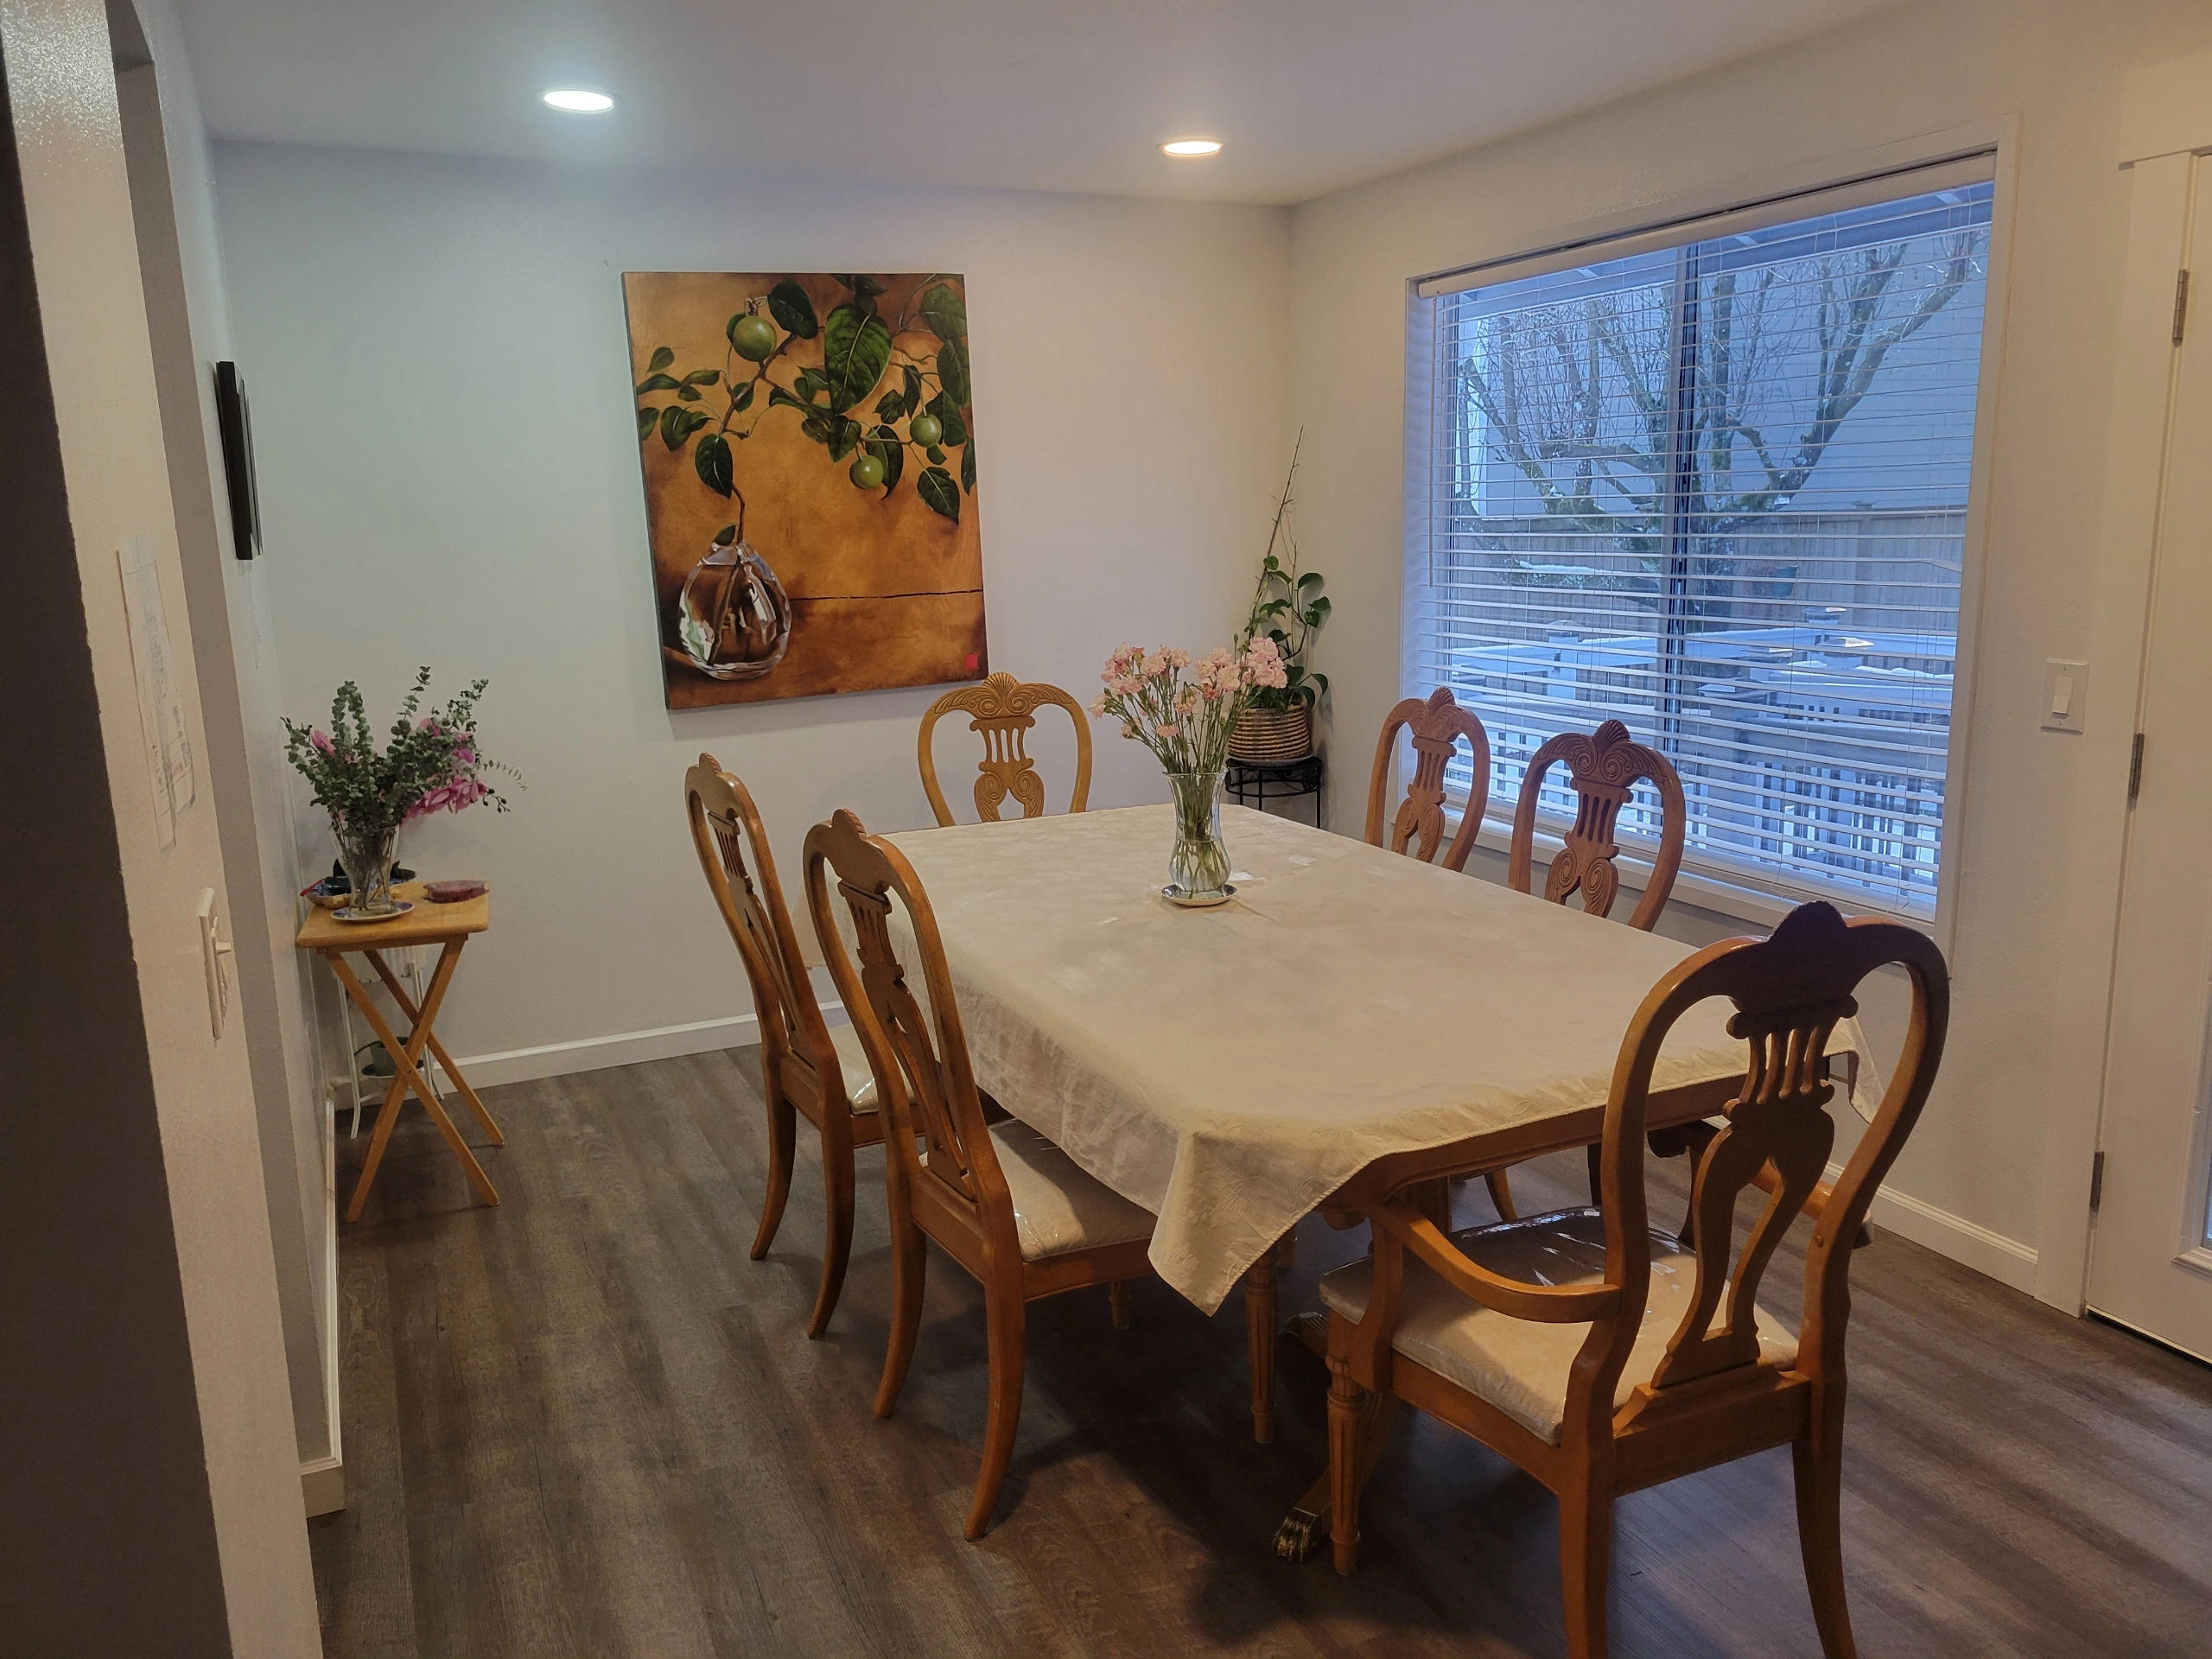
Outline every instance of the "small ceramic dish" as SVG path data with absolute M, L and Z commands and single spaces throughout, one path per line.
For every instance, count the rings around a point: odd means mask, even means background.
M 1225 884 L 1217 895 L 1193 896 L 1179 886 L 1171 884 L 1161 889 L 1162 898 L 1179 907 L 1192 908 L 1215 907 L 1226 903 L 1235 897 L 1237 890 L 1234 886 Z
M 333 918 L 340 922 L 368 925 L 391 921 L 410 912 L 415 906 L 411 901 L 396 901 L 391 911 L 375 914 L 357 914 L 349 907 L 336 908 L 332 911 Z

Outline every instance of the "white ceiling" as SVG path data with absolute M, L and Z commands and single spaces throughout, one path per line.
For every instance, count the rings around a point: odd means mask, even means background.
M 522 158 L 699 165 L 791 175 L 1274 202 L 1297 201 L 1592 107 L 1888 7 L 1897 0 L 177 0 L 211 130 L 221 137 Z M 620 101 L 609 116 L 562 116 L 537 101 L 555 86 L 605 90 Z M 1206 162 L 1170 162 L 1157 144 L 1188 134 L 1220 137 L 1227 149 Z

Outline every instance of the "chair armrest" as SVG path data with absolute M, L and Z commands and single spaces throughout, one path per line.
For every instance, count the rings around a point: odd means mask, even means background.
M 1461 1294 L 1504 1314 L 1538 1323 L 1586 1323 L 1611 1315 L 1621 1304 L 1621 1291 L 1618 1286 L 1541 1287 L 1507 1278 L 1477 1264 L 1459 1249 L 1435 1224 L 1405 1205 L 1394 1201 L 1375 1207 L 1372 1217 Z

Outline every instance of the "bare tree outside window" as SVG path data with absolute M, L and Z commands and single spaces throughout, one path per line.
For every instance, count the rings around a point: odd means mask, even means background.
M 1468 290 L 1439 302 L 1438 456 L 1428 539 L 1427 658 L 1506 734 L 1492 751 L 1505 799 L 1528 750 L 1555 731 L 1616 715 L 1674 758 L 1693 797 L 1692 850 L 1724 864 L 1781 870 L 1813 888 L 1856 884 L 1908 911 L 1930 907 L 1936 870 L 1991 197 L 1983 183 Z

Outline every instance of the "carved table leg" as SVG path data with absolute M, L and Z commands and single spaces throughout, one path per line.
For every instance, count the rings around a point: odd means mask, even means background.
M 1332 1519 L 1332 1471 L 1325 1468 L 1281 1522 L 1274 1536 L 1274 1550 L 1279 1558 L 1290 1562 L 1304 1562 L 1330 1535 Z M 1358 1448 L 1353 1487 L 1363 1486 L 1381 1453 L 1400 1403 L 1393 1395 L 1370 1392 L 1363 1402 L 1357 1426 Z
M 1248 1271 L 1244 1288 L 1254 1434 L 1256 1443 L 1269 1444 L 1274 1439 L 1274 1344 L 1278 1311 L 1277 1280 L 1278 1269 L 1274 1251 L 1271 1249 Z

